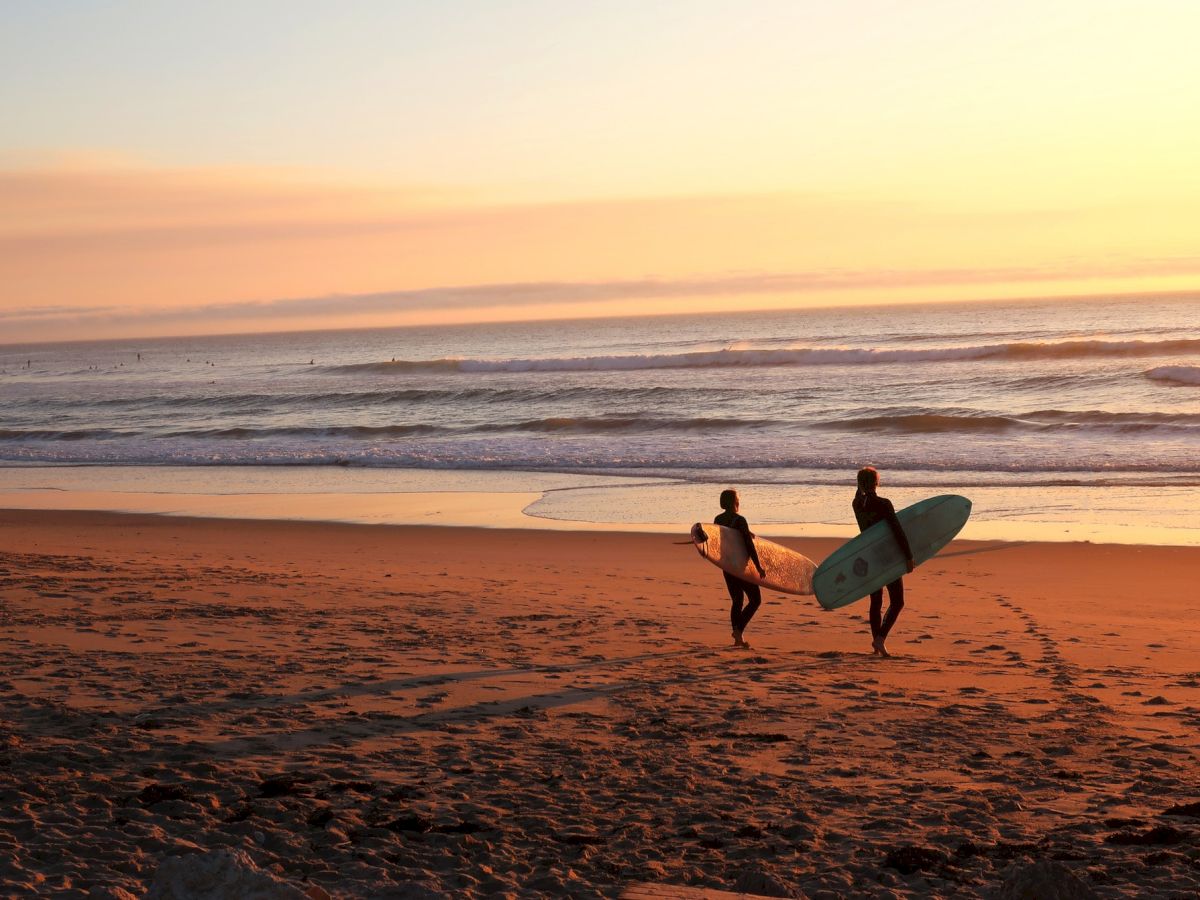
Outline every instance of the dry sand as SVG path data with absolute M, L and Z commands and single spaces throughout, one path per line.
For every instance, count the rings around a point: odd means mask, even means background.
M 1195 896 L 1200 884 L 1200 806 L 1200 724 L 1200 548 L 958 542 L 909 578 L 909 603 L 889 644 L 896 658 L 871 657 L 862 604 L 827 614 L 812 599 L 770 595 L 747 633 L 752 651 L 731 650 L 721 575 L 669 536 L 178 519 L 93 513 L 0 511 L 0 800 L 0 893 L 178 894 L 188 869 L 235 860 L 282 896 L 614 896 L 638 881 L 794 896 L 989 896 L 1025 883 L 1102 896 Z M 819 560 L 836 541 L 782 540 Z M 244 855 L 199 856 L 221 847 Z

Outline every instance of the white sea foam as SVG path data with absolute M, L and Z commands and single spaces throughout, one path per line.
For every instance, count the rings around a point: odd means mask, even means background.
M 1150 379 L 1176 385 L 1195 386 L 1200 386 L 1200 366 L 1162 366 L 1149 370 L 1144 374 Z
M 929 442 L 909 437 L 837 433 L 786 440 L 754 433 L 725 434 L 715 441 L 710 435 L 675 432 L 668 441 L 660 434 L 625 434 L 617 441 L 612 435 L 516 434 L 504 437 L 425 437 L 365 441 L 343 438 L 274 438 L 267 440 L 233 440 L 225 438 L 148 438 L 105 441 L 22 441 L 0 445 L 6 463 L 208 466 L 343 466 L 377 468 L 487 469 L 602 473 L 673 472 L 677 478 L 693 472 L 710 479 L 718 472 L 747 469 L 834 469 L 847 472 L 876 457 L 879 448 L 887 448 L 889 472 L 980 471 L 1014 476 L 1037 472 L 1079 472 L 1090 478 L 1128 473 L 1196 474 L 1194 438 L 1157 444 L 1153 457 L 1115 459 L 1110 437 L 1075 438 L 1066 458 L 1052 428 L 1035 440 L 997 442 L 990 433 L 938 434 L 939 452 L 931 454 Z

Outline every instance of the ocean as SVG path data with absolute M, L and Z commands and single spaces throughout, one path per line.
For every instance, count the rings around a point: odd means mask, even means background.
M 712 517 L 716 489 L 738 485 L 754 521 L 785 526 L 845 526 L 854 469 L 877 465 L 898 502 L 949 491 L 973 496 L 977 535 L 1014 536 L 1023 522 L 1041 537 L 1102 539 L 1152 529 L 1158 542 L 1194 543 L 1200 488 L 1200 299 L 1171 297 L 928 305 L 0 346 L 0 488 L 27 490 L 134 484 L 149 490 L 294 491 L 528 490 L 542 495 L 525 513 L 557 521 L 658 524 Z

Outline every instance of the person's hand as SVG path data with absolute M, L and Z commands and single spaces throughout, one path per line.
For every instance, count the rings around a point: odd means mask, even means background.
M 914 559 L 910 557 L 906 560 L 906 564 L 907 572 L 911 574 L 914 571 L 915 565 Z
M 761 578 L 765 578 L 765 569 L 760 565 L 757 566 L 759 577 Z

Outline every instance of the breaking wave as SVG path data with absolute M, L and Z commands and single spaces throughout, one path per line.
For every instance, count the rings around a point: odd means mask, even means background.
M 1200 414 L 1134 413 L 1118 413 L 1103 411 L 1038 410 L 1014 415 L 983 414 L 971 411 L 953 412 L 920 412 L 845 418 L 821 423 L 816 426 L 823 429 L 865 432 L 890 432 L 914 434 L 937 433 L 999 433 L 1011 431 L 1045 431 L 1053 429 L 1095 430 L 1125 433 L 1162 431 L 1167 432 L 1200 432 Z
M 53 430 L 49 429 L 0 429 L 0 440 L 50 442 L 95 440 L 108 441 L 125 438 L 260 441 L 274 439 L 311 439 L 328 438 L 373 441 L 431 436 L 464 436 L 484 434 L 558 434 L 597 435 L 616 433 L 751 431 L 790 424 L 768 419 L 747 419 L 714 417 L 666 418 L 647 416 L 561 416 L 506 422 L 495 422 L 461 425 L 416 424 L 303 426 L 237 426 L 173 430 L 121 431 L 106 429 Z
M 1150 370 L 1145 373 L 1146 377 L 1156 381 L 1164 382 L 1175 385 L 1194 386 L 1200 386 L 1200 367 L 1194 366 L 1162 366 Z
M 796 347 L 773 349 L 740 348 L 661 354 L 512 359 L 478 359 L 452 358 L 354 364 L 330 367 L 324 371 L 351 374 L 430 372 L 491 373 L 614 371 L 681 368 L 803 366 L 808 365 L 860 365 L 947 362 L 987 360 L 1016 361 L 1106 357 L 1139 357 L 1165 355 L 1200 355 L 1200 339 L 1175 339 L 1158 341 L 1136 340 L 1123 341 L 1085 340 L 1050 342 L 1021 342 L 918 349 L 883 349 L 832 347 Z
M 813 430 L 865 434 L 895 433 L 912 435 L 950 433 L 987 435 L 1008 432 L 1039 432 L 1071 430 L 1080 432 L 1200 434 L 1200 413 L 1132 413 L 1099 411 L 1041 410 L 1005 415 L 967 409 L 935 410 L 904 410 L 810 421 L 800 418 L 666 417 L 647 414 L 583 416 L 560 416 L 452 424 L 419 423 L 375 425 L 233 425 L 170 430 L 160 427 L 142 431 L 107 429 L 0 429 L 0 441 L 72 442 L 83 441 L 111 441 L 130 438 L 247 441 L 330 439 L 371 442 L 427 437 L 465 437 L 484 435 L 561 435 L 592 436 L 665 433 L 729 434 L 792 435 Z

